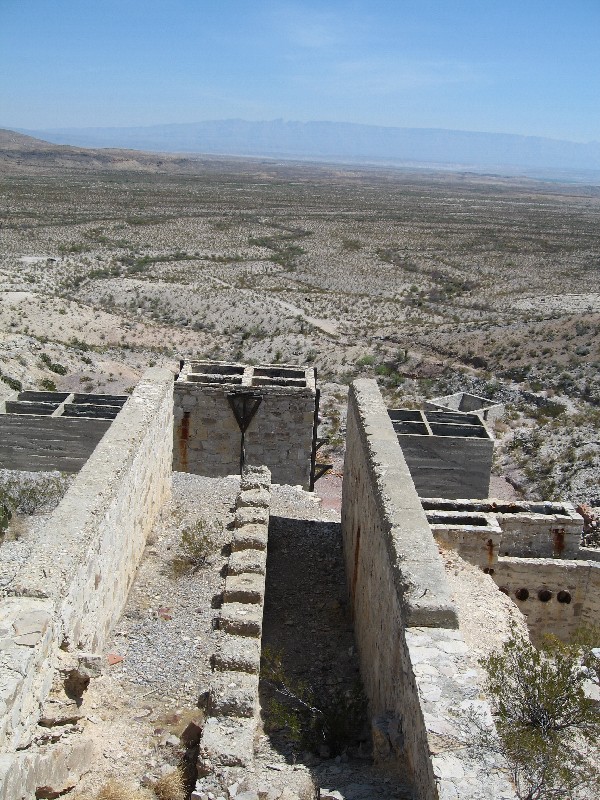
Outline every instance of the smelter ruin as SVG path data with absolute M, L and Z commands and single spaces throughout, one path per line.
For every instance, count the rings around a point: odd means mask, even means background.
M 320 395 L 314 369 L 280 364 L 255 366 L 194 360 L 181 365 L 177 376 L 157 367 L 147 372 L 129 397 L 23 392 L 6 402 L 0 413 L 0 466 L 13 471 L 57 469 L 73 473 L 75 479 L 35 540 L 26 563 L 9 564 L 0 545 L 0 573 L 7 574 L 1 607 L 0 714 L 0 800 L 53 797 L 73 786 L 92 761 L 91 743 L 76 736 L 56 741 L 40 736 L 40 722 L 52 687 L 66 676 L 94 677 L 100 671 L 105 643 L 123 609 L 150 530 L 169 493 L 173 469 L 211 476 L 242 474 L 219 619 L 224 638 L 213 658 L 213 678 L 198 759 L 198 782 L 192 798 L 206 797 L 209 785 L 229 786 L 251 773 L 260 712 L 258 690 L 269 533 L 271 483 L 315 486 Z M 493 723 L 461 632 L 438 548 L 440 542 L 486 572 L 525 612 L 533 637 L 549 631 L 566 639 L 578 624 L 598 617 L 600 578 L 600 551 L 581 547 L 582 519 L 568 503 L 500 503 L 487 498 L 494 441 L 478 409 L 387 410 L 375 380 L 356 380 L 349 391 L 341 522 L 348 599 L 372 729 L 374 758 L 383 766 L 404 771 L 416 800 L 514 799 L 516 794 L 497 763 L 468 751 L 457 719 L 467 706 Z

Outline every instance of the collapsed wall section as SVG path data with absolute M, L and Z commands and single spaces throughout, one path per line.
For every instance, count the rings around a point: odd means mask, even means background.
M 0 673 L 0 698 L 3 711 L 0 727 L 0 799 L 22 797 L 12 791 L 29 791 L 32 796 L 53 762 L 56 768 L 58 751 L 41 752 L 36 749 L 15 753 L 31 744 L 42 705 L 49 692 L 60 650 L 96 651 L 102 648 L 112 625 L 120 615 L 145 545 L 145 540 L 170 489 L 172 449 L 173 375 L 164 369 L 149 369 L 47 522 L 26 563 L 17 572 L 0 607 L 2 626 Z
M 452 603 L 442 563 L 391 420 L 375 381 L 358 379 L 350 388 L 342 505 L 342 529 L 348 585 L 363 682 L 373 720 L 374 747 L 377 760 L 403 766 L 411 777 L 418 800 L 494 798 L 514 798 L 514 794 L 494 764 L 479 762 L 468 754 L 453 716 L 470 703 L 489 716 L 486 703 L 480 700 L 480 688 L 466 661 L 467 648 L 459 631 L 456 611 Z
M 185 364 L 175 384 L 174 405 L 173 470 L 215 477 L 240 473 L 242 431 L 231 401 L 239 406 L 238 415 L 248 421 L 244 436 L 245 463 L 266 465 L 270 469 L 274 483 L 310 486 L 314 431 L 316 420 L 317 395 L 314 369 L 282 365 L 251 366 L 221 362 L 191 362 Z

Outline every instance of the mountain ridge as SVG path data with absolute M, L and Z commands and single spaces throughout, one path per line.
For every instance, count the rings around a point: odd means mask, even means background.
M 374 126 L 356 123 L 316 122 L 301 122 L 278 120 L 255 122 L 239 119 L 229 119 L 190 123 L 169 123 L 164 125 L 90 128 L 64 128 L 44 130 L 16 129 L 24 134 L 40 137 L 51 143 L 84 147 L 120 148 L 168 153 L 207 154 L 289 158 L 344 159 L 359 163 L 380 162 L 458 167 L 577 170 L 600 170 L 600 141 L 582 143 L 543 137 L 431 128 L 409 128 Z

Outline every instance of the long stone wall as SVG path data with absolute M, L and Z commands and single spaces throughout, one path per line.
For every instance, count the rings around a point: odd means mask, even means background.
M 342 527 L 348 584 L 363 682 L 372 714 L 375 751 L 378 760 L 404 766 L 412 778 L 416 797 L 422 800 L 493 798 L 514 798 L 514 792 L 492 764 L 475 761 L 466 750 L 453 716 L 468 704 L 478 704 L 484 713 L 488 706 L 479 699 L 481 690 L 466 660 L 467 648 L 458 629 L 457 614 L 451 601 L 443 565 L 392 424 L 375 380 L 355 380 L 349 394 L 346 453 L 342 506 Z
M 20 753 L 14 752 L 31 744 L 42 705 L 48 695 L 61 651 L 100 651 L 111 628 L 120 615 L 150 528 L 170 490 L 172 453 L 173 377 L 168 371 L 155 369 L 148 371 L 47 522 L 30 557 L 7 588 L 8 597 L 0 606 L 1 629 L 0 696 L 2 714 L 0 724 L 0 800 L 14 800 L 33 796 L 49 775 L 76 769 L 72 750 L 32 748 Z
M 207 707 L 208 716 L 203 731 L 199 749 L 198 768 L 199 778 L 191 799 L 200 798 L 231 784 L 239 776 L 253 767 L 255 742 L 259 711 L 259 681 L 262 629 L 265 590 L 271 475 L 266 467 L 247 467 L 244 471 L 236 504 L 235 527 L 218 625 L 223 634 L 218 651 L 212 656 L 213 676 Z

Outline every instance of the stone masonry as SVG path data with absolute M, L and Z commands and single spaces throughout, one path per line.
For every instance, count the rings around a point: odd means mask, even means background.
M 373 735 L 376 758 L 383 763 L 403 765 L 411 778 L 417 800 L 479 800 L 515 798 L 514 792 L 494 761 L 483 763 L 467 750 L 459 721 L 468 707 L 493 723 L 475 673 L 466 664 L 467 647 L 458 629 L 457 615 L 449 593 L 443 566 L 391 420 L 375 381 L 360 380 L 353 382 L 349 396 L 346 455 L 343 486 L 342 528 L 348 585 L 362 677 L 373 720 Z
M 220 786 L 229 785 L 251 768 L 254 761 L 254 747 L 259 711 L 258 695 L 270 501 L 270 473 L 266 467 L 246 467 L 242 476 L 240 490 L 236 503 L 235 527 L 218 625 L 224 633 L 219 649 L 212 657 L 214 677 L 209 694 L 207 710 L 208 715 L 201 738 L 198 762 L 199 779 L 192 797 L 201 797 Z
M 39 722 L 45 701 L 67 662 L 67 670 L 82 669 L 81 663 L 92 665 L 115 621 L 119 618 L 154 520 L 170 490 L 172 452 L 173 376 L 166 370 L 154 369 L 147 372 L 47 522 L 31 554 L 9 584 L 0 612 L 0 800 L 19 800 L 46 795 L 49 785 L 58 794 L 73 786 L 92 758 L 91 742 L 80 739 L 62 741 L 38 744 Z
M 175 384 L 174 405 L 173 469 L 213 477 L 240 473 L 241 432 L 228 398 L 232 396 L 244 396 L 260 398 L 260 404 L 245 433 L 245 447 L 246 463 L 266 465 L 270 470 L 274 482 L 309 487 L 317 395 L 314 369 L 282 365 L 248 366 L 219 362 L 192 362 L 185 364 Z

